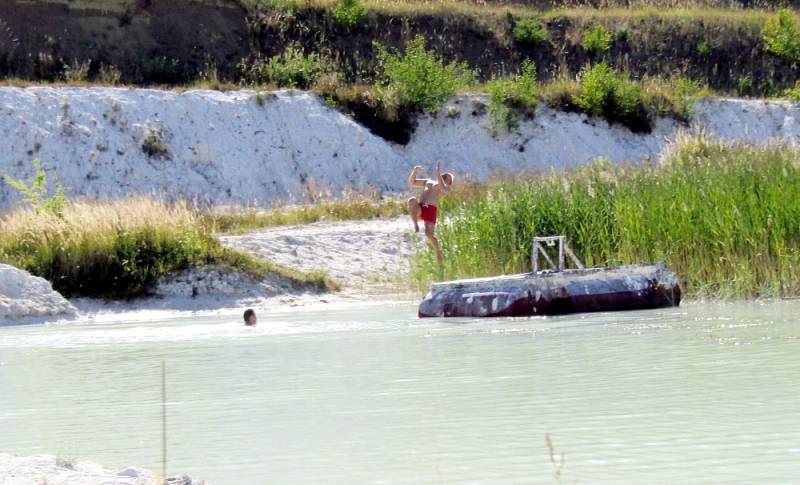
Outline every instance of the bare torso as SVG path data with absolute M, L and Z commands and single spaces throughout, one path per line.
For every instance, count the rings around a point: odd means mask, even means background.
M 425 187 L 422 192 L 419 199 L 419 203 L 422 205 L 429 205 L 438 206 L 438 203 L 441 196 L 441 191 L 436 181 L 429 179 L 425 181 Z

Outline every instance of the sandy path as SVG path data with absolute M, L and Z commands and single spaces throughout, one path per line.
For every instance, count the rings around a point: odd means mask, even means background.
M 363 221 L 323 222 L 300 226 L 290 226 L 264 230 L 237 236 L 223 236 L 219 238 L 224 245 L 246 251 L 281 265 L 306 271 L 321 270 L 348 289 L 382 292 L 408 288 L 410 261 L 415 251 L 415 245 L 424 243 L 423 238 L 413 233 L 410 221 L 405 217 Z

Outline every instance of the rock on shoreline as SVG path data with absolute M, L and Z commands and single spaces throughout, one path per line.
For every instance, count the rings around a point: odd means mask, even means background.
M 151 472 L 142 468 L 128 467 L 117 472 L 92 462 L 67 460 L 51 455 L 38 455 L 22 457 L 0 452 L 0 482 L 4 485 L 27 485 L 36 484 L 59 485 L 77 484 L 86 485 L 156 485 L 160 480 Z M 176 477 L 164 481 L 172 485 L 191 485 L 199 482 L 194 482 L 187 477 Z
M 42 278 L 34 276 L 27 272 L 9 265 L 0 264 L 0 323 L 27 318 L 50 316 L 74 316 L 77 311 L 74 306 L 61 295 L 53 289 L 50 283 Z

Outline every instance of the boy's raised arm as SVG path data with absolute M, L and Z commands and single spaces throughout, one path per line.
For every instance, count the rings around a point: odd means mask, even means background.
M 410 176 L 408 182 L 410 187 L 425 187 L 426 178 L 418 178 L 417 176 L 422 167 L 416 164 L 413 169 Z
M 438 184 L 438 188 L 441 192 L 446 193 L 450 191 L 450 187 L 446 185 L 442 176 L 441 169 L 441 160 L 437 160 L 436 165 L 436 176 Z

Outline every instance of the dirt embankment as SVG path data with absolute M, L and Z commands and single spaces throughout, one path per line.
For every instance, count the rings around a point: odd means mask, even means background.
M 81 63 L 91 59 L 89 78 L 94 78 L 103 64 L 115 66 L 121 73 L 124 81 L 146 83 L 178 83 L 195 79 L 206 64 L 216 64 L 222 76 L 233 77 L 236 63 L 248 53 L 248 32 L 246 11 L 237 1 L 225 0 L 5 0 L 0 3 L 0 75 L 52 81 L 62 76 L 64 64 Z
M 800 78 L 800 66 L 771 55 L 764 50 L 761 28 L 764 15 L 663 15 L 659 10 L 640 15 L 582 12 L 543 19 L 549 40 L 532 46 L 514 40 L 513 30 L 520 17 L 488 11 L 484 14 L 467 11 L 390 13 L 372 10 L 352 28 L 340 27 L 327 9 L 309 6 L 287 10 L 278 8 L 256 9 L 244 7 L 251 4 L 238 0 L 6 0 L 0 3 L 0 75 L 36 80 L 55 80 L 64 76 L 64 64 L 93 60 L 87 78 L 96 80 L 102 64 L 117 66 L 124 82 L 136 84 L 184 84 L 217 70 L 220 80 L 236 80 L 236 64 L 250 55 L 270 56 L 281 53 L 290 44 L 299 44 L 306 52 L 316 52 L 332 59 L 349 81 L 373 82 L 379 69 L 375 42 L 398 49 L 417 34 L 425 35 L 429 46 L 447 59 L 466 60 L 484 80 L 498 73 L 515 72 L 526 57 L 536 62 L 541 80 L 563 73 L 576 73 L 594 57 L 582 47 L 583 32 L 589 25 L 602 24 L 614 35 L 607 57 L 615 67 L 629 70 L 633 76 L 681 74 L 707 83 L 714 88 L 743 95 L 777 94 Z M 533 4 L 539 8 L 570 3 L 565 0 L 520 0 L 509 3 Z M 612 5 L 626 4 L 624 0 L 607 0 Z M 721 7 L 720 2 L 709 0 L 709 6 Z M 763 5 L 748 1 L 743 4 Z

